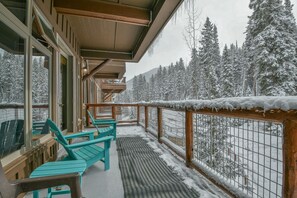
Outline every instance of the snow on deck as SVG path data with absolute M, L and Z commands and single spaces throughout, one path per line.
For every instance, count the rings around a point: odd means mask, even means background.
M 117 129 L 117 137 L 129 137 L 138 136 L 143 137 L 154 150 L 156 152 L 160 154 L 160 158 L 164 160 L 181 178 L 186 185 L 190 188 L 192 188 L 200 193 L 202 198 L 223 198 L 228 196 L 196 171 L 186 167 L 183 161 L 175 156 L 165 148 L 165 146 L 159 144 L 150 134 L 146 133 L 142 127 L 138 126 L 118 126 Z M 123 198 L 124 196 L 123 183 L 122 183 L 120 171 L 118 163 L 118 156 L 115 142 L 113 141 L 111 145 L 110 154 L 110 170 L 104 172 L 104 166 L 102 162 L 98 162 L 94 165 L 87 169 L 83 175 L 82 182 L 83 180 L 82 187 L 83 196 L 89 198 Z M 40 193 L 40 197 L 45 197 L 48 190 L 42 190 Z M 54 196 L 61 198 L 67 198 L 71 196 L 68 194 L 66 195 L 62 195 Z M 32 193 L 28 193 L 25 198 L 32 198 Z
M 183 160 L 169 151 L 168 148 L 164 145 L 159 144 L 150 134 L 145 132 L 143 128 L 139 126 L 132 126 L 128 127 L 117 127 L 117 137 L 126 136 L 140 136 L 147 141 L 147 144 L 154 149 L 154 151 L 160 154 L 160 158 L 164 160 L 168 166 L 172 168 L 174 172 L 178 174 L 186 185 L 190 188 L 195 190 L 200 193 L 202 198 L 219 198 L 228 197 L 227 195 L 215 186 L 210 182 L 203 176 L 196 171 L 185 166 L 185 164 Z
M 197 100 L 175 101 L 159 101 L 145 102 L 139 103 L 145 105 L 151 104 L 149 105 L 157 105 L 163 107 L 173 108 L 178 109 L 193 108 L 196 110 L 207 108 L 216 110 L 223 109 L 233 110 L 238 109 L 247 109 L 247 110 L 255 108 L 261 108 L 266 111 L 274 109 L 278 109 L 286 111 L 291 110 L 297 110 L 297 96 L 259 96 L 255 97 L 244 97 L 222 98 L 210 100 Z

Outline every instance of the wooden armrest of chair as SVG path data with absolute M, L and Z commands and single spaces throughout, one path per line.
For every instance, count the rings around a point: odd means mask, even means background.
M 80 184 L 80 177 L 79 173 L 67 174 L 55 176 L 51 176 L 35 178 L 30 178 L 12 181 L 8 181 L 4 173 L 4 171 L 0 160 L 0 197 L 3 198 L 13 198 L 18 196 L 19 194 L 31 191 L 39 190 L 41 189 L 48 188 L 61 185 L 67 185 L 70 187 L 71 193 L 71 197 L 74 198 L 81 198 L 82 194 Z
M 16 186 L 17 191 L 16 194 L 20 194 L 26 192 L 38 190 L 57 186 L 62 185 L 67 185 L 70 187 L 71 193 L 71 197 L 74 198 L 81 198 L 82 194 L 80 184 L 80 177 L 79 173 L 75 173 L 71 174 L 67 174 L 55 176 L 51 176 L 36 178 L 31 178 L 13 181 L 11 184 Z

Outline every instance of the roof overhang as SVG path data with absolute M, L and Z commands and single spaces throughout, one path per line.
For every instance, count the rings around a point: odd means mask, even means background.
M 76 34 L 80 43 L 80 52 L 83 59 L 89 61 L 90 69 L 94 68 L 91 75 L 95 78 L 122 78 L 125 72 L 125 62 L 138 62 L 183 1 L 184 0 L 54 0 L 54 7 L 59 14 L 67 15 L 67 18 Z M 101 65 L 99 64 L 110 59 L 112 61 Z
M 98 59 L 109 59 L 133 62 L 138 62 L 151 44 L 182 2 L 184 0 L 120 0 L 122 1 L 114 0 L 54 0 L 54 6 L 58 13 L 66 15 L 76 32 L 80 43 L 82 57 L 87 60 Z
M 126 71 L 126 66 L 125 62 L 121 61 L 113 61 L 108 64 L 108 65 L 104 67 L 93 76 L 95 79 L 100 78 L 100 79 L 104 78 L 109 79 L 121 79 L 125 73 Z M 105 61 L 101 60 L 88 60 L 87 63 L 90 71 L 97 67 L 97 65 L 99 65 Z

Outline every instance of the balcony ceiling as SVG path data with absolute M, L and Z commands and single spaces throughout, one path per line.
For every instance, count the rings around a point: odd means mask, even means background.
M 183 0 L 98 0 L 54 0 L 54 6 L 58 13 L 66 15 L 76 32 L 80 43 L 82 57 L 87 60 L 100 59 L 111 59 L 124 62 L 138 62 L 147 50 L 150 45 L 171 17 Z
M 126 71 L 125 62 L 115 60 L 108 64 L 108 66 L 104 67 L 98 72 L 94 75 L 94 78 L 98 78 L 103 79 L 101 78 L 110 79 L 119 79 L 123 78 L 123 75 Z M 88 60 L 88 62 L 89 70 L 93 70 L 96 66 L 101 64 L 104 61 L 102 60 Z
M 102 62 L 107 59 L 113 60 L 102 67 L 94 76 L 96 78 L 122 78 L 125 72 L 125 62 L 138 62 L 147 50 L 150 45 L 160 32 L 183 1 L 184 0 L 94 0 L 54 0 L 54 7 L 58 13 L 66 15 L 78 37 L 80 43 L 81 55 L 89 63 L 90 69 L 94 68 Z

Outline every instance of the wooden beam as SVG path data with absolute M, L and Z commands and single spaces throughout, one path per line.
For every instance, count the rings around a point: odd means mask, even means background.
M 140 106 L 137 106 L 137 125 L 139 125 L 140 121 Z
M 193 115 L 191 111 L 187 111 L 185 112 L 186 116 L 185 123 L 186 143 L 186 166 L 188 167 L 192 166 L 191 165 L 193 154 Z
M 297 121 L 295 120 L 285 120 L 283 124 L 284 124 L 283 151 L 283 197 L 286 198 L 297 197 Z
M 162 122 L 162 110 L 161 108 L 157 108 L 158 123 L 158 139 L 159 143 L 162 143 L 161 139 L 163 135 Z
M 97 66 L 88 74 L 84 76 L 82 80 L 83 82 L 88 79 L 90 78 L 98 72 L 105 66 L 111 62 L 113 60 L 109 59 L 106 59 L 106 60 Z
M 114 106 L 112 106 L 112 117 L 115 121 L 116 119 L 116 107 Z
M 105 78 L 106 79 L 118 79 L 118 75 L 119 77 L 118 73 L 98 73 L 94 75 L 93 78 L 97 79 L 97 78 L 101 79 Z
M 86 59 L 100 59 L 105 58 L 117 60 L 129 60 L 131 61 L 133 59 L 132 52 L 127 52 L 109 51 L 98 50 L 86 49 L 81 49 L 80 52 L 81 52 L 81 56 L 85 58 Z
M 148 127 L 149 123 L 149 119 L 148 121 L 149 118 L 149 116 L 148 107 L 146 106 L 144 106 L 145 110 L 145 131 L 147 132 Z
M 54 0 L 54 6 L 56 10 L 59 14 L 65 14 L 96 18 L 113 21 L 131 24 L 142 26 L 149 26 L 151 22 L 151 14 L 150 10 L 123 5 L 119 4 L 102 2 L 86 0 Z

